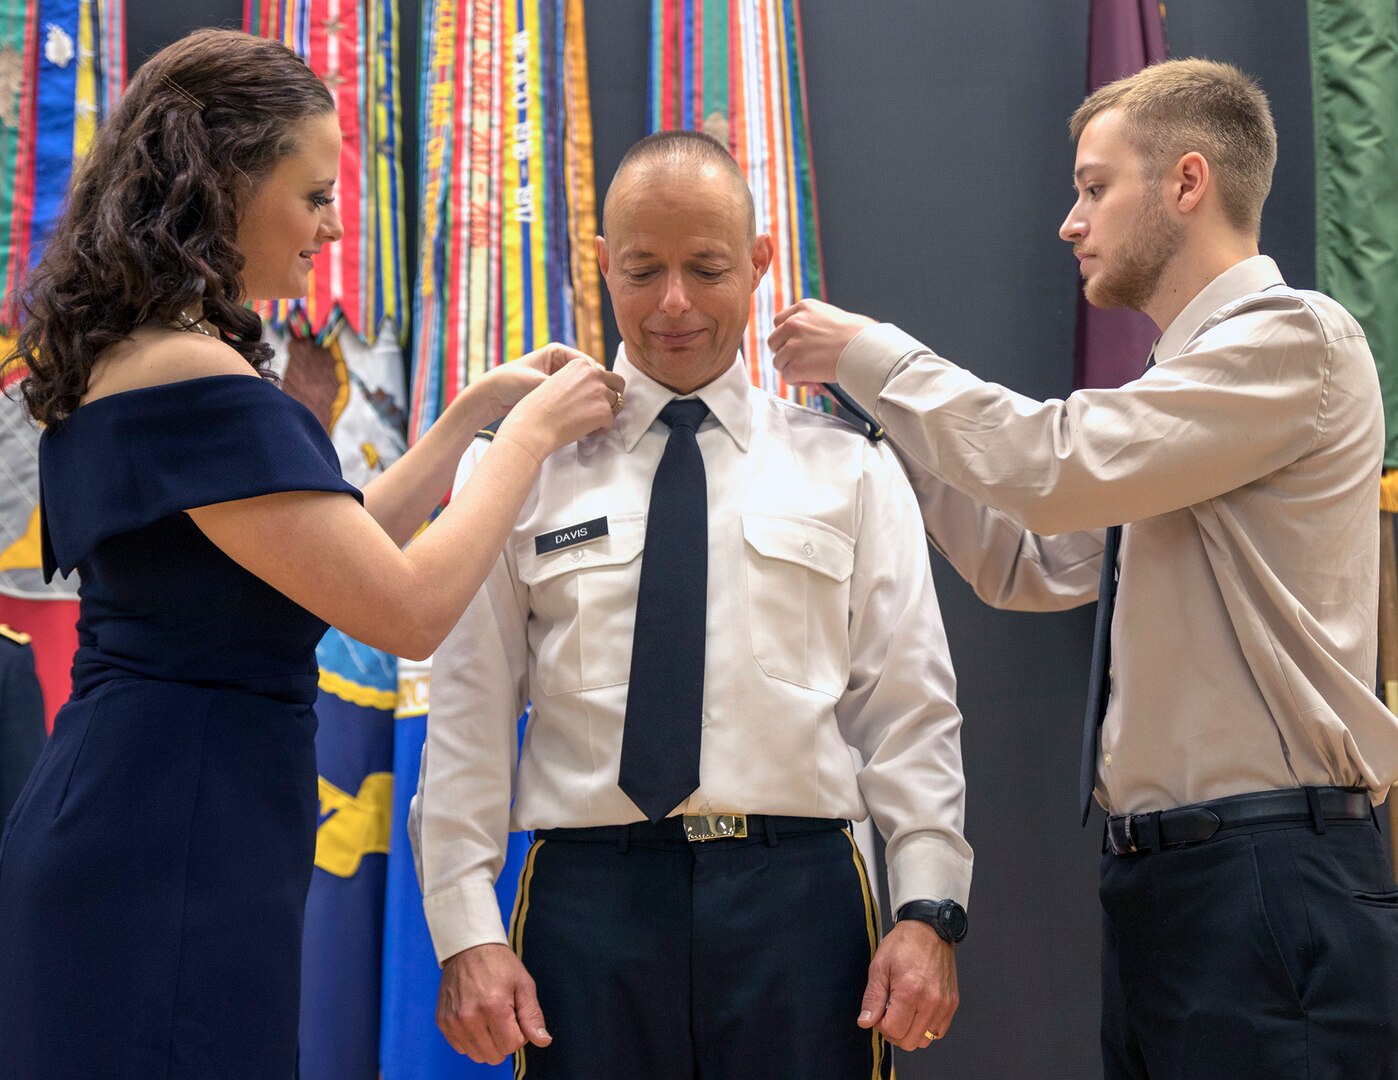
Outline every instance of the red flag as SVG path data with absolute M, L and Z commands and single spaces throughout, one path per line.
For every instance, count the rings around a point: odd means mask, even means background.
M 1087 68 L 1087 90 L 1089 94 L 1108 83 L 1130 75 L 1167 57 L 1163 27 L 1164 5 L 1156 0 L 1091 0 Z M 1079 292 L 1074 374 L 1074 387 L 1117 387 L 1140 376 L 1148 359 L 1150 349 L 1159 332 L 1152 321 L 1143 314 L 1126 309 L 1105 310 L 1092 307 Z

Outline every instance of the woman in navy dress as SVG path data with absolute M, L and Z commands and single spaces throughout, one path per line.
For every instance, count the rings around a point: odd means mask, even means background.
M 311 255 L 342 233 L 332 200 L 341 142 L 327 87 L 282 45 L 230 31 L 201 31 L 161 51 L 142 67 L 72 183 L 67 211 L 26 288 L 27 317 L 15 356 L 31 368 L 22 389 L 30 414 L 46 425 L 39 454 L 45 572 L 80 570 L 82 598 L 73 692 L 0 840 L 0 1080 L 208 1079 L 289 1080 L 295 1075 L 301 932 L 318 812 L 314 749 L 315 645 L 329 624 L 388 652 L 425 658 L 454 624 L 497 556 L 545 455 L 611 423 L 621 381 L 572 351 L 554 345 L 474 382 L 409 454 L 360 493 L 342 479 L 333 447 L 313 415 L 262 376 L 271 357 L 248 301 L 304 295 Z M 460 454 L 480 425 L 509 412 L 482 466 L 429 530 L 400 550 L 447 489 Z

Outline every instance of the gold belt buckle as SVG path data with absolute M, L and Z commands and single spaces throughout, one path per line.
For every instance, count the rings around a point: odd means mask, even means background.
M 704 842 L 718 839 L 739 838 L 747 838 L 747 819 L 745 814 L 704 814 L 702 815 L 683 815 L 683 823 L 686 837 L 689 842 Z

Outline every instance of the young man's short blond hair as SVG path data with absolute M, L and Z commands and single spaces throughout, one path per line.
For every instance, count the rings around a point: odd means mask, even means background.
M 1068 122 L 1072 136 L 1076 142 L 1091 119 L 1108 110 L 1119 109 L 1126 121 L 1125 135 L 1140 154 L 1147 179 L 1157 179 L 1186 153 L 1198 152 L 1208 161 L 1228 219 L 1235 228 L 1255 236 L 1259 234 L 1262 206 L 1269 191 L 1277 154 L 1276 131 L 1266 96 L 1254 80 L 1234 66 L 1203 59 L 1181 59 L 1156 64 L 1098 89 L 1083 102 Z

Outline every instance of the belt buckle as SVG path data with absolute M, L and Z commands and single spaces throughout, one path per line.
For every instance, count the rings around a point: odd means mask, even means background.
M 683 824 L 687 840 L 692 843 L 705 842 L 718 839 L 747 838 L 747 817 L 743 814 L 703 814 L 701 815 L 683 815 Z
M 1108 841 L 1113 854 L 1118 855 L 1133 853 L 1138 850 L 1132 827 L 1133 814 L 1125 814 L 1117 818 L 1108 820 Z

